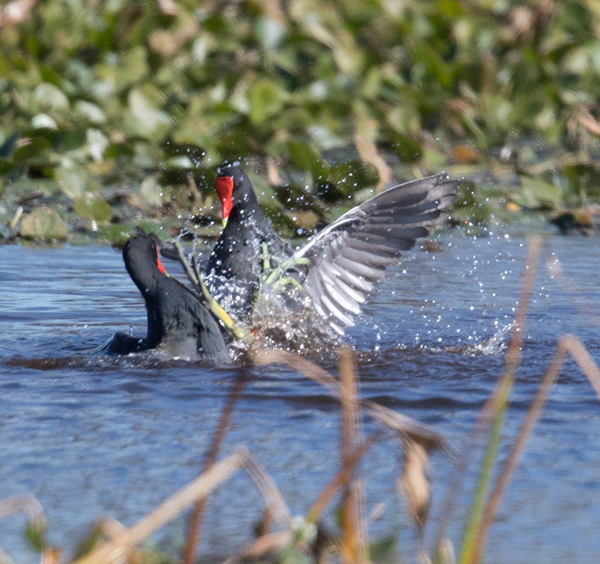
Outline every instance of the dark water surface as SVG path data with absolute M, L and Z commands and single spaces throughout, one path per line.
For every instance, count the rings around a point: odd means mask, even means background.
M 243 368 L 213 368 L 190 362 L 167 360 L 154 353 L 114 359 L 94 352 L 116 329 L 145 334 L 145 313 L 141 297 L 125 271 L 119 251 L 96 247 L 30 248 L 5 245 L 0 248 L 0 331 L 0 499 L 29 491 L 41 501 L 50 523 L 50 541 L 71 550 L 96 516 L 111 515 L 128 526 L 196 476 L 231 383 Z M 501 371 L 526 253 L 526 233 L 508 228 L 479 239 L 458 232 L 441 235 L 442 253 L 413 252 L 400 267 L 393 269 L 350 332 L 348 340 L 360 350 L 361 394 L 434 426 L 459 449 Z M 569 361 L 531 440 L 490 533 L 487 562 L 600 562 L 600 406 L 589 384 L 573 362 Z M 280 366 L 257 369 L 233 417 L 234 427 L 223 448 L 226 454 L 238 443 L 245 443 L 276 480 L 294 514 L 304 514 L 338 467 L 338 407 L 317 385 Z M 525 349 L 503 435 L 508 439 L 518 428 L 561 334 L 572 332 L 582 340 L 596 361 L 600 363 L 600 246 L 597 238 L 563 237 L 547 233 L 525 337 Z M 202 553 L 207 561 L 231 553 L 252 536 L 251 525 L 264 507 L 259 493 L 243 473 L 239 473 L 212 498 L 208 511 Z M 377 445 L 364 464 L 368 508 L 385 501 L 385 515 L 372 526 L 372 536 L 399 535 L 401 553 L 414 560 L 414 534 L 394 488 L 399 459 L 394 444 Z M 0 519 L 0 545 L 21 563 L 35 560 L 22 541 L 24 517 Z M 430 470 L 434 485 L 433 521 L 437 514 L 452 465 L 446 457 L 436 454 Z M 575 295 L 550 276 L 544 264 L 555 256 L 576 285 Z M 173 547 L 182 544 L 185 522 L 179 518 L 157 538 Z M 468 506 L 468 489 L 462 498 L 450 533 L 457 545 Z M 319 361 L 332 371 L 336 366 L 329 357 Z M 504 457 L 509 443 L 505 439 L 500 455 Z M 374 428 L 372 421 L 365 421 L 366 432 Z M 470 472 L 466 482 L 471 486 L 475 471 Z

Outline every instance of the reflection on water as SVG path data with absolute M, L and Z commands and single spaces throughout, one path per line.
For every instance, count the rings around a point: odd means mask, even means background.
M 154 353 L 112 359 L 94 352 L 117 329 L 144 335 L 146 317 L 141 297 L 126 273 L 119 252 L 98 247 L 48 249 L 0 246 L 2 260 L 0 314 L 3 339 L 0 343 L 0 498 L 28 491 L 40 500 L 49 518 L 51 542 L 71 548 L 96 516 L 110 514 L 128 526 L 196 475 L 228 389 L 242 367 L 212 368 L 200 364 L 168 360 Z M 441 235 L 442 253 L 413 252 L 381 285 L 347 338 L 359 350 L 362 395 L 437 427 L 459 448 L 503 367 L 503 355 L 517 299 L 526 246 L 525 235 L 514 230 L 476 239 L 457 232 Z M 600 408 L 591 389 L 572 361 L 568 363 L 527 449 L 490 534 L 488 562 L 510 562 L 595 562 L 600 546 L 596 523 L 600 518 Z M 224 451 L 244 442 L 275 478 L 294 514 L 303 514 L 336 470 L 338 407 L 317 385 L 280 366 L 250 370 L 254 377 L 239 404 Z M 600 327 L 589 323 L 589 311 L 600 310 L 600 247 L 590 238 L 547 236 L 543 259 L 556 255 L 581 292 L 575 301 L 541 265 L 525 337 L 525 347 L 505 431 L 507 437 L 516 431 L 560 335 L 570 331 L 580 337 L 596 361 L 600 362 Z M 211 500 L 203 555 L 228 554 L 251 536 L 251 525 L 262 509 L 261 496 L 241 472 Z M 398 455 L 387 445 L 379 445 L 364 464 L 369 508 L 382 500 L 387 503 L 385 516 L 373 525 L 373 535 L 399 534 L 403 554 L 414 550 L 414 536 L 394 489 Z M 24 519 L 0 520 L 0 546 L 26 561 L 21 539 Z M 436 454 L 432 466 L 435 516 L 450 469 L 449 460 Z M 177 546 L 183 538 L 184 523 L 179 519 L 160 538 Z M 451 534 L 458 543 L 468 498 L 465 493 Z M 324 367 L 334 370 L 334 357 L 318 359 Z M 587 303 L 584 314 L 574 304 Z

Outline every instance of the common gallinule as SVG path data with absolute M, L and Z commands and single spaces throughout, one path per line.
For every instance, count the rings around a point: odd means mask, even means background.
M 417 239 L 428 236 L 436 225 L 442 222 L 445 216 L 442 210 L 454 201 L 459 180 L 452 180 L 444 173 L 394 186 L 372 197 L 346 213 L 294 251 L 283 241 L 263 215 L 249 179 L 238 166 L 225 166 L 219 171 L 216 181 L 216 189 L 221 202 L 225 227 L 209 259 L 206 271 L 211 292 L 226 310 L 246 322 L 261 289 L 266 283 L 284 285 L 291 280 L 295 288 L 301 287 L 316 312 L 339 334 L 353 324 L 353 316 L 359 313 L 360 307 L 375 284 L 385 276 L 386 266 L 397 263 L 402 251 L 412 248 Z
M 137 338 L 120 332 L 116 334 L 106 347 L 109 352 L 120 354 L 158 348 L 167 350 L 176 357 L 195 357 L 221 364 L 230 362 L 228 350 L 218 324 L 206 307 L 201 297 L 193 292 L 176 279 L 168 275 L 159 258 L 158 249 L 158 239 L 152 234 L 147 234 L 139 228 L 137 235 L 127 241 L 123 251 L 123 256 L 126 268 L 132 279 L 140 291 L 146 303 L 148 321 L 147 338 Z

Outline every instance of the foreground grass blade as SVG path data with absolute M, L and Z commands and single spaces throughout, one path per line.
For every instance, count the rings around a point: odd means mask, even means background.
M 512 449 L 503 466 L 482 517 L 480 525 L 475 540 L 472 562 L 478 562 L 483 551 L 488 531 L 522 452 L 545 405 L 549 393 L 559 376 L 567 354 L 571 354 L 594 388 L 597 396 L 600 401 L 600 370 L 585 348 L 576 336 L 567 334 L 560 339 L 550 366 L 544 377 L 524 422 L 518 434 Z
M 523 342 L 526 318 L 532 294 L 532 289 L 542 244 L 541 238 L 536 236 L 531 239 L 528 250 L 522 287 L 506 359 L 506 367 L 499 386 L 493 393 L 493 400 L 489 405 L 492 414 L 491 421 L 491 428 L 469 517 L 463 535 L 462 548 L 460 560 L 461 564 L 474 564 L 476 536 L 480 526 L 492 470 L 495 463 L 503 420 L 519 361 Z M 487 401 L 484 409 L 488 406 Z
M 220 419 L 212 439 L 211 445 L 207 454 L 204 466 L 204 472 L 211 468 L 216 462 L 222 442 L 226 436 L 230 423 L 232 414 L 236 403 L 248 381 L 247 375 L 243 373 L 236 380 L 234 385 L 230 391 L 222 412 Z M 198 546 L 200 542 L 200 534 L 202 525 L 203 515 L 206 503 L 206 499 L 198 499 L 195 504 L 189 523 L 187 539 L 183 557 L 183 564 L 191 564 L 194 562 Z
M 340 351 L 339 368 L 342 412 L 341 414 L 340 441 L 341 467 L 345 469 L 347 465 L 351 464 L 353 454 L 356 448 L 359 423 L 359 409 L 357 399 L 355 358 L 351 350 L 345 347 Z M 365 561 L 363 537 L 361 533 L 361 522 L 360 493 L 352 470 L 348 470 L 349 480 L 342 490 L 341 511 L 341 522 L 342 534 L 340 543 L 343 560 L 349 564 Z
M 130 528 L 124 531 L 114 539 L 104 543 L 90 553 L 77 560 L 74 564 L 110 564 L 126 555 L 129 550 L 171 520 L 198 499 L 204 499 L 215 489 L 243 466 L 248 456 L 246 448 L 238 450 L 225 459 L 216 464 L 193 481 L 182 488 L 158 507 Z

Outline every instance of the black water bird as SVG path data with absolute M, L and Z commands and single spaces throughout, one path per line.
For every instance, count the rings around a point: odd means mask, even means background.
M 139 228 L 137 235 L 127 241 L 123 251 L 123 257 L 127 271 L 140 291 L 146 303 L 148 320 L 147 337 L 137 338 L 121 332 L 116 334 L 107 345 L 107 350 L 112 353 L 123 354 L 158 348 L 167 350 L 176 357 L 197 358 L 221 364 L 230 362 L 228 351 L 218 323 L 205 306 L 203 299 L 174 278 L 168 275 L 160 260 L 158 252 L 158 239 L 152 234 L 147 234 Z
M 265 281 L 275 282 L 292 279 L 295 287 L 301 286 L 313 308 L 339 334 L 353 324 L 353 319 L 376 283 L 384 277 L 387 266 L 398 263 L 402 252 L 413 247 L 417 239 L 428 236 L 446 217 L 442 210 L 453 202 L 460 180 L 452 180 L 444 173 L 394 186 L 372 197 L 349 211 L 295 250 L 285 243 L 264 216 L 247 175 L 238 166 L 226 166 L 219 171 L 216 181 L 216 189 L 221 202 L 225 227 L 209 258 L 206 274 L 212 279 L 211 290 L 218 299 L 233 293 L 237 299 L 230 312 L 242 318 L 250 313 L 257 295 Z M 220 287 L 214 280 L 226 281 Z

